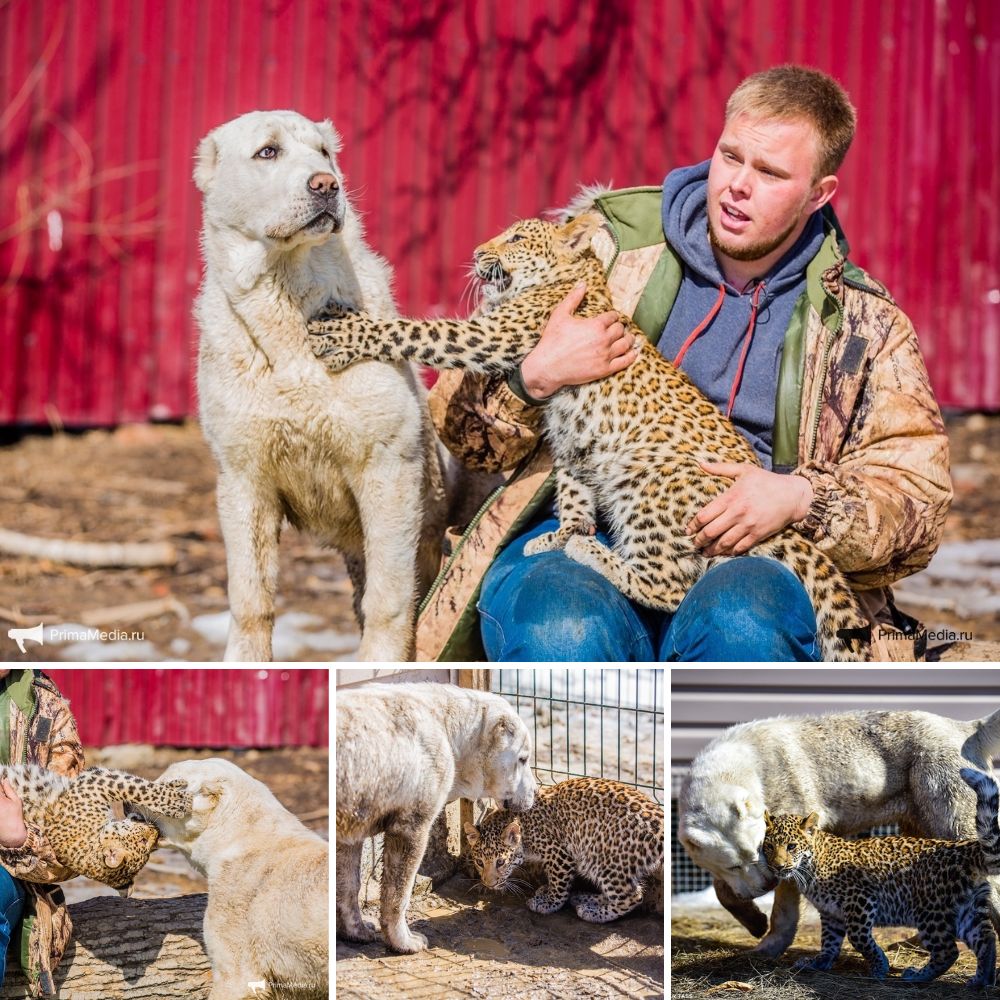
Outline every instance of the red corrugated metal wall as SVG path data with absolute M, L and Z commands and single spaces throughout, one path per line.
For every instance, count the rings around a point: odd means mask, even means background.
M 199 206 L 190 176 L 194 144 L 208 129 L 250 108 L 287 107 L 334 120 L 346 139 L 342 162 L 374 243 L 396 266 L 401 309 L 414 315 L 460 311 L 465 269 L 472 247 L 518 218 L 567 201 L 579 182 L 658 183 L 670 167 L 707 158 L 717 135 L 725 97 L 744 75 L 777 62 L 794 61 L 822 67 L 843 81 L 860 111 L 860 134 L 844 168 L 836 203 L 860 263 L 886 282 L 916 323 L 940 400 L 951 407 L 1000 408 L 1000 181 L 1000 6 L 993 0 L 846 0 L 838 5 L 740 0 L 701 4 L 674 2 L 473 2 L 469 0 L 300 2 L 91 0 L 69 3 L 12 0 L 0 7 L 0 422 L 102 423 L 183 416 L 193 410 L 191 302 L 197 286 Z
M 327 669 L 254 669 L 240 670 L 167 668 L 163 669 L 44 669 L 70 701 L 84 745 L 100 746 L 127 742 L 187 747 L 329 746 L 328 712 L 329 676 Z

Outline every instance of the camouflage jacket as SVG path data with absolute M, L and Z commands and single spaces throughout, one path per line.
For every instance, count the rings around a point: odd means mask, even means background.
M 805 519 L 794 526 L 826 552 L 847 576 L 873 622 L 887 620 L 892 583 L 925 567 L 939 545 L 952 494 L 946 435 L 912 325 L 883 286 L 847 259 L 847 245 L 831 208 L 824 209 L 827 239 L 807 269 L 807 290 L 797 304 L 785 338 L 776 400 L 773 446 L 774 468 L 807 477 L 815 496 Z M 483 575 L 500 548 L 522 531 L 552 494 L 551 460 L 540 436 L 542 410 L 517 396 L 504 378 L 450 372 L 443 374 L 430 394 L 431 417 L 445 445 L 467 465 L 487 471 L 514 470 L 508 481 L 493 494 L 461 536 L 451 538 L 450 554 L 420 610 L 417 641 L 417 659 L 483 659 L 475 604 Z M 594 239 L 594 251 L 606 262 L 613 300 L 656 343 L 682 280 L 682 264 L 662 236 L 659 187 L 610 192 L 596 201 L 607 223 Z
M 76 874 L 60 865 L 41 830 L 27 822 L 27 839 L 20 848 L 0 848 L 0 863 L 14 877 L 24 882 L 26 897 L 20 935 L 19 957 L 33 997 L 56 995 L 53 974 L 70 940 L 72 925 L 62 892 L 54 883 L 71 878 Z M 67 776 L 77 775 L 84 767 L 84 757 L 75 722 L 69 707 L 52 681 L 40 671 L 25 670 L 20 678 L 11 677 L 7 699 L 0 697 L 0 706 L 7 702 L 9 733 L 9 763 L 14 764 L 33 764 Z

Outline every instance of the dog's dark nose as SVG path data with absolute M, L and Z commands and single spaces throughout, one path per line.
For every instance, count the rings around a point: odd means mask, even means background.
M 339 183 L 336 177 L 329 173 L 316 173 L 309 178 L 308 185 L 309 189 L 314 192 L 320 194 L 329 195 L 337 192 L 339 188 Z

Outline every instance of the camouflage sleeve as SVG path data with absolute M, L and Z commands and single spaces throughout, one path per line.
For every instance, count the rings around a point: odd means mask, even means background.
M 881 320 L 891 326 L 879 351 L 870 363 L 869 372 L 850 419 L 847 435 L 836 461 L 808 461 L 794 471 L 808 479 L 815 495 L 806 518 L 795 525 L 831 557 L 858 590 L 886 586 L 925 567 L 938 547 L 952 496 L 947 439 L 941 414 L 934 397 L 911 323 L 894 305 Z M 816 454 L 825 454 L 821 441 Z
M 52 690 L 36 684 L 35 690 L 38 701 L 37 715 L 51 720 L 51 731 L 44 747 L 28 743 L 29 760 L 60 774 L 73 777 L 84 768 L 84 757 L 74 717 L 67 702 Z M 44 883 L 61 882 L 73 877 L 75 873 L 61 865 L 48 843 L 42 830 L 32 824 L 26 824 L 27 838 L 22 847 L 11 849 L 0 848 L 0 862 L 14 877 L 27 881 Z
M 451 369 L 442 373 L 429 394 L 429 408 L 432 421 L 442 441 L 452 454 L 466 466 L 488 472 L 498 472 L 513 469 L 534 449 L 539 440 L 542 408 L 530 405 L 515 395 L 508 385 L 505 376 L 483 376 Z

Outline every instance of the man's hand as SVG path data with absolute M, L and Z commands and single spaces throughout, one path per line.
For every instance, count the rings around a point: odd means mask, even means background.
M 554 309 L 542 333 L 540 341 L 522 361 L 521 372 L 524 385 L 530 395 L 539 399 L 546 398 L 565 386 L 582 384 L 602 378 L 621 370 L 634 361 L 639 352 L 638 338 L 626 332 L 617 312 L 607 312 L 591 319 L 573 315 L 586 294 L 586 285 L 582 281 Z
M 813 498 L 812 488 L 808 480 L 801 476 L 773 473 L 748 463 L 699 463 L 704 471 L 710 474 L 735 479 L 733 486 L 709 502 L 687 525 L 686 533 L 693 536 L 694 545 L 706 556 L 728 556 L 744 554 L 755 544 L 775 534 L 788 525 L 805 517 Z
M 0 783 L 0 847 L 7 848 L 17 848 L 22 846 L 27 838 L 27 831 L 24 823 L 21 799 L 6 779 Z

